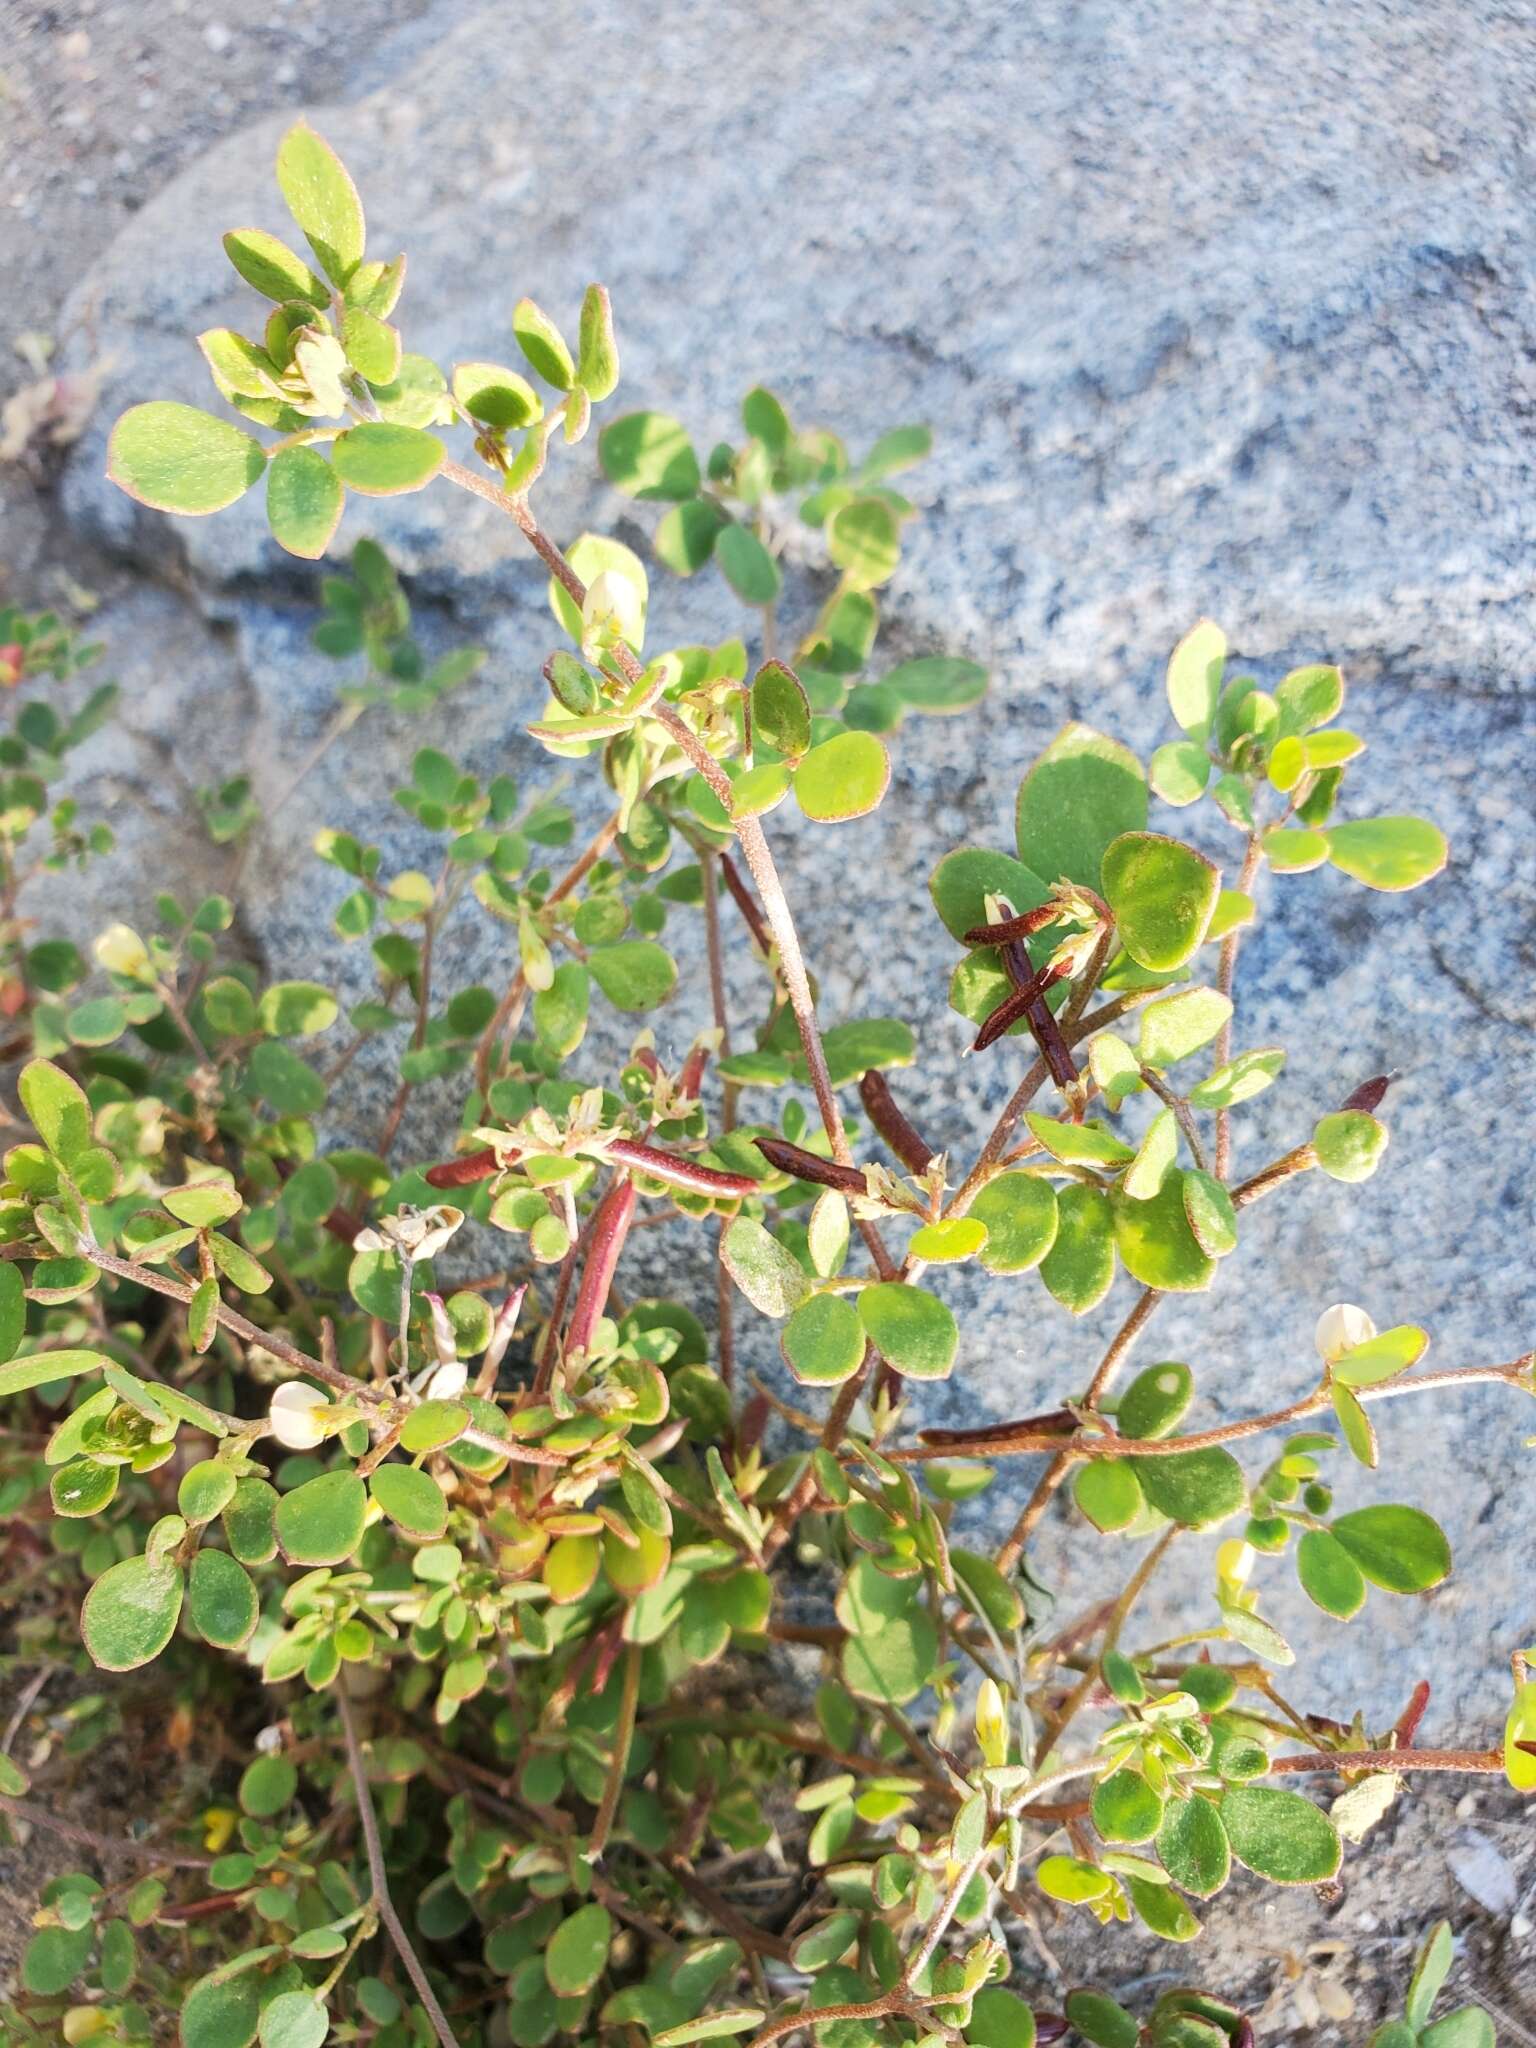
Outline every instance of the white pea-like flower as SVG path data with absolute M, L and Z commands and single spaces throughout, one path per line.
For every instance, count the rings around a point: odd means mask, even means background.
M 593 578 L 587 589 L 582 609 L 583 647 L 598 649 L 611 645 L 616 638 L 637 647 L 643 637 L 643 606 L 639 590 L 630 578 L 615 570 L 602 570 Z
M 1336 1303 L 1325 1310 L 1318 1319 L 1315 1331 L 1315 1344 L 1319 1355 L 1326 1363 L 1331 1363 L 1348 1351 L 1373 1339 L 1377 1334 L 1376 1326 L 1370 1316 L 1358 1306 L 1348 1303 Z
M 434 1369 L 423 1390 L 425 1399 L 451 1401 L 463 1391 L 468 1382 L 468 1366 L 463 1360 L 453 1359 L 442 1363 Z
M 286 1449 L 298 1451 L 313 1449 L 324 1439 L 325 1432 L 320 1423 L 320 1413 L 332 1405 L 324 1393 L 305 1382 L 295 1380 L 286 1382 L 275 1390 L 269 1408 L 269 1430 Z
M 381 1218 L 377 1225 L 363 1228 L 353 1239 L 353 1248 L 360 1251 L 393 1252 L 413 1262 L 433 1257 L 443 1248 L 465 1220 L 465 1212 L 449 1204 L 437 1204 L 423 1210 L 404 1203 L 395 1214 Z

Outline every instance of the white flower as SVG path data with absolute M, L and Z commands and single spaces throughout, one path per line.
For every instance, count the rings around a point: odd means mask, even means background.
M 1364 1310 L 1351 1303 L 1337 1303 L 1325 1310 L 1319 1318 L 1315 1330 L 1315 1345 L 1320 1357 L 1330 1364 L 1346 1352 L 1373 1339 L 1377 1333 L 1375 1324 Z
M 133 980 L 144 976 L 150 968 L 150 958 L 143 940 L 126 924 L 114 923 L 98 936 L 93 949 L 99 963 L 110 972 Z
M 413 1262 L 432 1257 L 443 1248 L 465 1220 L 465 1212 L 449 1204 L 438 1204 L 422 1210 L 405 1203 L 396 1214 L 382 1218 L 377 1225 L 360 1230 L 353 1240 L 354 1250 L 394 1253 Z
M 633 647 L 640 645 L 644 632 L 644 610 L 640 592 L 632 580 L 618 571 L 602 570 L 593 578 L 587 589 L 582 609 L 582 642 L 584 649 L 601 650 L 620 638 Z
M 325 1432 L 319 1422 L 319 1414 L 331 1405 L 327 1395 L 305 1382 L 295 1380 L 284 1383 L 275 1390 L 269 1408 L 269 1430 L 285 1448 L 297 1451 L 313 1449 L 324 1439 Z
M 438 1365 L 429 1378 L 424 1390 L 424 1399 L 451 1401 L 462 1392 L 468 1382 L 468 1366 L 463 1360 L 454 1359 Z

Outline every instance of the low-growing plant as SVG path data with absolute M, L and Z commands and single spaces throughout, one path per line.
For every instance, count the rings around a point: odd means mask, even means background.
M 23 1536 L 21 1584 L 57 1596 L 26 1622 L 21 1653 L 67 1656 L 56 1597 L 87 1580 L 78 1628 L 92 1663 L 112 1674 L 164 1660 L 169 1740 L 184 1755 L 201 1727 L 241 1754 L 207 1765 L 198 1848 L 184 1821 L 100 1847 L 139 1864 L 130 1882 L 59 1876 L 46 1891 L 9 2013 L 15 2039 L 156 2038 L 171 2012 L 187 2048 L 317 2048 L 326 2038 L 543 2047 L 558 2037 L 630 2048 L 813 2032 L 821 2048 L 1018 2048 L 1071 2033 L 1101 2048 L 1221 2048 L 1253 2039 L 1251 2021 L 1215 1991 L 1170 1990 L 1138 2017 L 1108 1987 L 1063 1996 L 1004 1937 L 1042 1912 L 1137 1923 L 1172 1944 L 1200 1933 L 1199 1907 L 1240 1867 L 1280 1885 L 1325 1886 L 1417 1768 L 1536 1776 L 1536 1692 L 1520 1655 L 1503 1747 L 1417 1747 L 1422 1683 L 1391 1727 L 1293 1705 L 1292 1656 L 1265 1593 L 1289 1570 L 1323 1614 L 1425 1592 L 1451 1567 L 1440 1524 L 1418 1503 L 1358 1504 L 1351 1472 L 1378 1463 L 1373 1408 L 1476 1384 L 1536 1392 L 1531 1356 L 1416 1371 L 1429 1338 L 1319 1303 L 1316 1379 L 1299 1399 L 1268 1412 L 1187 1428 L 1196 1376 L 1182 1361 L 1131 1372 L 1131 1352 L 1167 1297 L 1217 1286 L 1260 1206 L 1309 1176 L 1363 1182 L 1380 1165 L 1387 1078 L 1347 1074 L 1338 1099 L 1296 1107 L 1294 1142 L 1239 1174 L 1232 1148 L 1243 1107 L 1282 1074 L 1285 1051 L 1236 1035 L 1236 968 L 1267 872 L 1282 898 L 1330 865 L 1371 891 L 1428 883 L 1447 848 L 1437 828 L 1352 801 L 1365 741 L 1339 724 L 1345 684 L 1322 662 L 1265 679 L 1230 672 L 1221 631 L 1201 622 L 1167 668 L 1176 736 L 1146 766 L 1121 741 L 1066 725 L 1027 774 L 994 843 L 950 852 L 930 880 L 951 1004 L 1016 1085 L 973 1161 L 917 1128 L 890 1076 L 917 1057 L 907 1019 L 822 1015 L 764 820 L 794 810 L 816 833 L 880 805 L 891 775 L 886 741 L 907 715 L 976 711 L 987 679 L 975 662 L 939 652 L 888 665 L 876 655 L 879 594 L 915 508 L 889 481 L 927 452 L 927 433 L 899 428 L 857 460 L 762 389 L 748 393 L 740 443 L 700 458 L 679 422 L 631 412 L 601 430 L 605 474 L 627 496 L 663 506 L 656 558 L 678 575 L 719 565 L 764 658 L 739 639 L 649 651 L 646 567 L 630 547 L 594 533 L 561 550 L 538 522 L 530 494 L 559 444 L 579 443 L 619 376 L 606 294 L 587 293 L 575 347 L 525 298 L 512 315 L 523 371 L 405 352 L 393 319 L 406 263 L 367 260 L 362 205 L 321 138 L 298 126 L 278 154 L 278 182 L 319 268 L 262 230 L 226 237 L 234 267 L 271 305 L 255 339 L 218 329 L 198 338 L 221 396 L 251 425 L 151 401 L 118 421 L 111 476 L 149 507 L 211 513 L 263 482 L 272 532 L 305 558 L 326 553 L 349 494 L 394 495 L 443 480 L 510 517 L 549 571 L 551 612 L 567 642 L 548 657 L 532 737 L 561 763 L 589 763 L 604 820 L 583 846 L 574 811 L 502 773 L 485 782 L 431 746 L 394 799 L 436 849 L 422 868 L 390 873 L 379 848 L 338 830 L 316 848 L 342 880 L 339 939 L 369 947 L 378 989 L 349 1009 L 319 979 L 271 982 L 230 952 L 231 903 L 163 901 L 153 934 L 115 923 L 95 948 L 102 993 L 32 1005 L 36 1056 L 18 1082 L 32 1134 L 13 1145 L 0 1187 L 0 1393 L 24 1398 L 3 1498 Z M 1054 1317 L 1098 1310 L 1123 1276 L 1132 1284 L 1097 1370 L 1041 1414 L 943 1429 L 924 1420 L 923 1382 L 977 1371 L 945 1270 L 964 1263 L 1013 1292 L 1043 1353 Z M 367 540 L 327 586 L 317 645 L 365 656 L 371 679 L 344 698 L 324 744 L 380 696 L 426 714 L 477 655 L 427 666 L 387 559 Z M 1129 1556 L 1123 1591 L 1062 1627 L 1030 1564 L 1033 1538 L 1056 1503 Z M 706 1232 L 720 1285 L 708 1313 L 625 1286 L 624 1252 L 649 1225 Z M 399 1081 L 370 1149 L 336 1144 L 330 1112 L 347 1066 L 372 1039 L 397 1049 Z M 473 905 L 506 927 L 504 987 L 445 987 L 445 934 Z M 1153 1575 L 1172 1559 L 1204 1587 L 1203 1619 L 1172 1642 L 1136 1643 L 1134 1613 Z M 8 818 L 29 822 L 68 729 L 28 707 L 16 722 Z M 775 652 L 790 537 L 836 576 L 788 660 Z M 616 1071 L 582 1063 L 594 1002 L 625 1017 L 668 1014 L 677 1059 L 641 1024 Z M 1427 2019 L 1449 1938 L 1439 1932 L 1399 2024 L 1426 2044 L 1474 2038 Z M 978 1495 L 1041 1460 L 995 1553 L 976 1535 Z M 1208 844 L 1235 833 L 1231 886 L 1213 858 L 1150 814 L 1207 802 Z M 702 918 L 708 988 L 680 991 L 668 928 Z M 775 1327 L 785 1372 L 747 1372 L 737 1298 Z M 245 785 L 210 794 L 213 834 L 237 841 L 261 814 Z M 411 1098 L 423 1090 L 442 1134 L 423 1158 L 396 1158 Z M 11 1813 L 50 1825 L 20 1769 L 0 1761 Z M 471 436 L 477 467 L 450 458 L 443 432 Z

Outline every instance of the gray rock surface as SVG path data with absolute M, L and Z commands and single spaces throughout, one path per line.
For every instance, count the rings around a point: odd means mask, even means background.
M 932 421 L 937 453 L 913 478 L 925 515 L 888 608 L 885 655 L 942 649 L 986 659 L 995 679 L 986 719 L 907 728 L 888 810 L 831 838 L 780 819 L 772 827 L 831 1017 L 900 1010 L 931 1045 L 904 1093 L 933 1137 L 968 1155 L 1013 1082 L 1013 1053 L 959 1066 L 964 1031 L 943 1005 L 950 950 L 926 903 L 926 873 L 953 844 L 1009 841 L 1017 777 L 1064 716 L 1090 718 L 1144 750 L 1169 734 L 1159 679 L 1169 646 L 1203 610 L 1267 678 L 1302 658 L 1340 659 L 1373 752 L 1355 779 L 1360 809 L 1426 809 L 1453 839 L 1449 874 L 1411 898 L 1368 896 L 1331 871 L 1280 884 L 1244 957 L 1241 1042 L 1291 1045 L 1285 1081 L 1242 1115 L 1239 1163 L 1260 1165 L 1370 1073 L 1396 1068 L 1389 1162 L 1364 1190 L 1311 1182 L 1263 1207 L 1211 1297 L 1168 1304 L 1143 1349 L 1196 1365 L 1200 1421 L 1277 1404 L 1311 1384 L 1313 1318 L 1340 1295 L 1434 1332 L 1434 1363 L 1507 1360 L 1531 1341 L 1532 836 L 1531 428 L 1536 340 L 1529 196 L 1536 26 L 1527 7 L 1417 9 L 1110 4 L 804 7 L 762 4 L 470 8 L 460 0 L 371 57 L 352 94 L 312 114 L 359 178 L 378 255 L 408 247 L 407 343 L 441 359 L 507 356 L 509 307 L 525 291 L 568 319 L 591 276 L 613 290 L 626 368 L 619 403 L 677 411 L 707 446 L 759 378 L 860 447 L 903 418 Z M 104 623 L 119 648 L 141 621 L 157 683 L 129 704 L 137 744 L 196 783 L 244 766 L 271 790 L 321 726 L 335 672 L 305 646 L 307 577 L 273 550 L 256 499 L 215 520 L 171 524 L 139 511 L 101 480 L 103 431 L 121 405 L 154 395 L 208 402 L 195 330 L 250 314 L 216 242 L 238 220 L 279 228 L 273 118 L 219 145 L 143 209 L 73 297 L 70 348 L 117 357 L 112 389 L 66 480 L 75 526 L 166 575 L 186 596 L 137 598 Z M 1390 1715 L 1420 1675 L 1436 1685 L 1426 1740 L 1491 1741 L 1511 1648 L 1536 1634 L 1528 1500 L 1513 1479 L 1528 1416 L 1492 1390 L 1384 1410 L 1382 1473 L 1341 1475 L 1341 1499 L 1407 1498 L 1444 1515 L 1458 1574 L 1426 1602 L 1373 1597 L 1367 1621 L 1346 1633 L 1282 1590 L 1273 1611 L 1322 1662 L 1306 1705 Z M 473 767 L 547 780 L 547 761 L 522 732 L 550 636 L 541 576 L 491 511 L 443 487 L 402 502 L 351 503 L 345 534 L 379 533 L 409 570 L 436 632 L 483 638 L 494 660 L 444 737 Z M 304 789 L 255 863 L 248 935 L 277 973 L 311 969 L 338 890 L 301 855 L 317 823 L 378 826 L 419 729 L 378 718 L 337 776 Z M 957 1379 L 918 1396 L 927 1419 L 1020 1414 L 1082 1383 L 1132 1298 L 1127 1282 L 1081 1327 L 1041 1310 L 1038 1290 L 956 1284 L 955 1302 L 976 1303 Z M 540 502 L 553 532 L 653 521 L 598 484 L 587 449 L 560 459 Z M 658 645 L 737 629 L 735 602 L 713 576 L 654 589 Z M 1040 1569 L 1058 1582 L 1094 1550 L 1063 1517 L 1042 1542 Z M 810 556 L 789 582 L 788 627 L 809 617 L 826 578 Z M 91 912 L 129 915 L 150 881 L 122 870 Z M 497 975 L 500 936 L 464 934 L 462 975 Z M 985 1508 L 1004 1527 L 1028 1475 L 1012 1466 Z M 362 1130 L 378 1115 L 364 1077 L 349 1107 Z M 1149 1595 L 1148 1620 L 1185 1611 Z M 681 1284 L 706 1284 L 692 1251 Z

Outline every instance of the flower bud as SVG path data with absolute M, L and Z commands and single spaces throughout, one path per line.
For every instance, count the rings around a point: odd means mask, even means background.
M 468 1366 L 463 1360 L 452 1359 L 437 1366 L 428 1380 L 424 1390 L 424 1399 L 432 1401 L 452 1401 L 464 1390 L 468 1380 Z
M 305 1382 L 296 1380 L 286 1382 L 275 1390 L 269 1408 L 269 1430 L 286 1449 L 300 1451 L 314 1449 L 324 1438 L 325 1432 L 320 1422 L 320 1413 L 331 1405 L 327 1395 Z
M 620 638 L 632 647 L 638 647 L 644 636 L 644 608 L 639 590 L 629 578 L 616 570 L 602 570 L 592 580 L 587 589 L 582 609 L 582 643 L 584 648 L 595 650 L 608 649 Z
M 125 924 L 119 922 L 109 926 L 96 939 L 93 949 L 98 963 L 110 972 L 126 978 L 136 979 L 146 974 L 150 965 L 148 949 L 138 934 Z
M 1346 1352 L 1373 1339 L 1377 1333 L 1374 1323 L 1364 1310 L 1353 1304 L 1337 1303 L 1325 1310 L 1319 1318 L 1315 1330 L 1315 1345 L 1320 1357 L 1329 1364 Z

